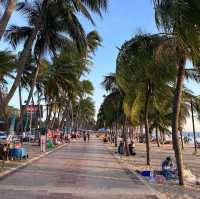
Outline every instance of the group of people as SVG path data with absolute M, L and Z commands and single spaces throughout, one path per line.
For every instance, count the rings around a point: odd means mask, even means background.
M 132 139 L 128 145 L 128 150 L 130 155 L 136 155 L 136 153 L 135 144 L 133 140 Z M 118 147 L 118 153 L 120 154 L 124 154 L 125 150 L 125 146 L 124 141 L 121 140 Z
M 71 132 L 70 134 L 66 133 L 68 134 L 61 134 L 60 138 L 63 143 L 65 142 L 66 143 L 71 143 L 69 142 L 74 141 L 81 138 L 82 136 L 85 142 L 90 140 L 90 136 L 89 132 L 82 131 L 84 132 Z

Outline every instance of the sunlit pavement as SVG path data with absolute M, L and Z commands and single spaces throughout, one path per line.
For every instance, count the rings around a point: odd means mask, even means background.
M 26 167 L 0 181 L 0 199 L 119 199 L 158 199 L 137 177 L 121 167 L 109 152 L 101 141 L 94 138 L 88 143 L 84 143 L 82 140 L 74 142 Z

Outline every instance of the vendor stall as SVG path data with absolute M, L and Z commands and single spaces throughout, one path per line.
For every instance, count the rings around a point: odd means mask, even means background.
M 28 152 L 26 148 L 22 146 L 21 142 L 17 141 L 13 142 L 10 146 L 9 153 L 9 158 L 11 159 L 15 159 L 13 160 L 17 159 L 21 159 L 19 160 L 23 159 L 27 159 L 28 157 Z

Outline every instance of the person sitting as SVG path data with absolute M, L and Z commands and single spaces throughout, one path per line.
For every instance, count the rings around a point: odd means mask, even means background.
M 124 154 L 124 145 L 123 141 L 120 141 L 120 143 L 118 147 L 118 153 L 120 154 Z
M 70 143 L 70 139 L 68 134 L 66 134 L 65 137 L 65 141 L 66 143 Z
M 129 147 L 129 151 L 130 155 L 136 155 L 135 149 L 135 145 L 133 141 L 132 139 L 128 146 Z
M 103 142 L 106 143 L 108 142 L 108 137 L 106 133 L 103 138 Z
M 176 170 L 174 169 L 173 162 L 170 156 L 168 156 L 162 163 L 162 171 L 163 175 L 166 179 L 170 179 L 175 178 L 175 172 Z

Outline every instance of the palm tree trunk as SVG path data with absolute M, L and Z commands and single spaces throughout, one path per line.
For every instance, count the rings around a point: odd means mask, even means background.
M 0 87 L 0 103 L 4 102 L 3 101 L 3 94 L 1 86 Z
M 127 130 L 128 134 L 127 133 L 128 137 L 126 138 L 129 138 L 131 141 L 131 132 L 129 126 L 127 126 Z
M 50 127 L 53 128 L 54 126 L 54 125 L 56 118 L 56 113 L 55 111 L 53 117 Z
M 30 116 L 30 121 L 29 128 L 30 130 L 28 131 L 32 132 L 33 120 L 33 111 L 31 111 Z M 33 93 L 31 97 L 32 99 L 31 105 L 32 104 L 34 107 Z
M 180 145 L 178 133 L 179 121 L 180 107 L 182 92 L 183 88 L 184 76 L 185 56 L 181 56 L 181 52 L 180 54 L 178 47 L 177 50 L 177 54 L 179 55 L 179 59 L 177 64 L 178 66 L 176 87 L 173 105 L 172 127 L 173 148 L 175 153 L 176 162 L 178 171 L 179 183 L 180 185 L 184 185 L 183 172 L 183 166 L 182 151 Z
M 47 123 L 49 112 L 49 103 L 50 103 L 48 98 L 49 97 L 45 96 L 46 110 L 46 116 L 45 123 Z
M 197 152 L 197 148 L 196 135 L 195 127 L 194 120 L 193 106 L 193 102 L 191 99 L 191 108 L 192 118 L 193 132 L 194 145 L 195 151 L 195 155 Z
M 140 130 L 138 131 L 140 131 L 139 136 L 139 142 L 141 138 L 143 142 L 143 124 L 141 120 L 140 121 L 140 125 L 139 126 Z
M 113 132 L 112 131 L 112 124 L 109 128 L 108 134 L 109 136 L 108 136 L 110 140 L 110 136 L 111 138 Z
M 75 121 L 74 125 L 75 129 L 78 129 L 78 121 L 80 109 L 80 102 L 79 100 L 77 112 L 76 114 Z M 80 98 L 80 100 L 81 100 L 81 99 Z
M 60 104 L 59 106 L 59 111 L 57 116 L 58 120 L 58 123 L 60 121 L 60 117 L 61 113 L 62 110 Z
M 59 104 L 59 111 L 57 117 L 57 127 L 55 128 L 59 128 L 60 118 L 61 112 L 61 108 Z
M 21 116 L 22 106 L 22 89 L 21 82 L 20 80 L 19 89 L 19 96 L 20 110 L 20 114 Z
M 35 37 L 37 33 L 37 31 L 34 31 L 30 38 L 29 38 L 24 46 L 24 48 L 18 62 L 17 61 L 16 65 L 19 66 L 17 72 L 17 76 L 16 74 L 15 80 L 8 94 L 4 100 L 2 106 L 3 108 L 6 107 L 13 96 L 16 90 L 20 83 L 21 77 L 22 74 L 26 63 L 28 62 L 26 61 L 30 58 L 33 44 L 35 39 Z
M 3 118 L 2 118 L 5 122 L 6 127 L 7 131 L 9 127 L 8 120 L 6 110 L 6 108 L 3 108 L 2 110 L 2 114 Z M 1 87 L 0 88 L 0 104 L 4 103 L 3 102 L 3 97 L 4 99 L 3 93 Z
M 63 113 L 61 121 L 59 125 L 59 129 L 64 125 L 64 121 L 67 115 L 68 109 L 67 105 L 68 106 L 67 104 Z
M 151 166 L 150 165 L 150 139 L 149 132 L 148 117 L 148 109 L 150 94 L 149 82 L 147 82 L 146 85 L 145 103 L 144 111 L 145 123 L 145 128 L 146 144 L 146 149 L 147 165 Z
M 115 147 L 117 147 L 117 143 L 118 133 L 118 126 L 116 121 L 116 125 L 115 138 Z
M 37 78 L 39 71 L 40 66 L 38 63 L 37 68 L 35 72 L 31 86 L 31 89 L 30 89 L 28 97 L 26 103 L 25 107 L 23 107 L 21 112 L 19 121 L 17 129 L 18 134 L 19 132 L 20 126 L 22 125 L 25 112 L 26 109 L 29 104 L 31 99 L 33 95 L 33 93 L 35 86 Z
M 80 121 L 79 128 L 82 129 L 83 129 L 83 124 L 84 120 L 82 118 Z
M 67 114 L 68 111 L 67 111 L 65 116 L 62 121 L 60 128 L 61 129 L 63 129 L 65 125 L 65 122 Z
M 158 127 L 156 125 L 156 136 L 157 146 L 160 147 L 160 143 L 158 133 Z
M 7 3 L 4 13 L 0 21 L 0 40 L 1 40 L 3 35 L 5 31 L 11 16 L 16 6 L 16 0 L 8 0 Z
M 69 102 L 69 106 L 70 108 L 69 109 L 71 113 L 71 127 L 74 128 L 74 117 L 73 106 L 71 100 Z
M 41 101 L 40 96 L 39 90 L 37 91 L 38 103 L 39 110 L 38 121 L 38 127 L 40 128 L 41 124 L 42 112 L 41 114 L 42 111 L 40 105 L 40 99 Z
M 183 138 L 182 129 L 181 127 L 180 132 L 181 141 L 182 151 L 184 149 L 184 145 Z
M 51 117 L 53 109 L 53 104 L 49 104 L 49 110 L 47 118 L 46 123 L 47 128 L 51 127 L 50 126 Z
M 129 153 L 127 139 L 127 129 L 126 128 L 127 118 L 126 115 L 124 119 L 123 130 L 123 137 L 125 145 L 125 148 L 126 156 L 129 156 Z
M 22 89 L 21 85 L 21 81 L 20 81 L 18 90 L 19 94 L 20 110 L 20 117 L 21 119 L 22 111 L 22 107 L 23 109 L 22 102 L 22 92 L 21 94 Z M 21 126 L 22 132 L 24 128 L 23 123 L 22 121 Z M 19 130 L 18 129 L 18 125 L 17 128 L 17 133 Z

